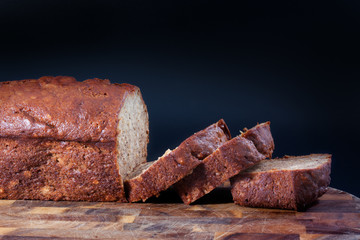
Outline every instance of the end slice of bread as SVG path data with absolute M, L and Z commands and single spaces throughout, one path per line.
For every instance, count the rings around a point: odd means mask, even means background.
M 325 193 L 330 183 L 331 159 L 331 155 L 327 154 L 310 154 L 312 155 L 293 157 L 287 156 L 283 158 L 263 161 L 255 166 L 239 174 L 231 179 L 232 190 L 232 195 L 235 203 L 243 206 L 303 210 L 318 198 Z
M 149 162 L 141 165 L 131 174 L 125 182 L 125 188 L 127 195 L 128 202 L 135 202 L 140 200 L 144 201 L 150 197 L 158 195 L 160 192 L 165 190 L 178 181 L 187 175 L 190 174 L 193 169 L 200 164 L 201 160 L 205 158 L 218 148 L 218 147 L 231 138 L 230 133 L 223 119 L 211 125 L 205 129 L 194 134 L 181 143 L 177 148 L 172 151 L 168 150 L 164 155 L 153 162 Z
M 185 204 L 189 204 L 195 201 L 222 184 L 231 177 L 261 161 L 272 154 L 274 147 L 274 145 L 270 130 L 270 122 L 265 122 L 267 123 L 260 124 L 227 142 L 222 145 L 213 153 L 206 158 L 194 169 L 193 173 L 187 176 L 174 185 L 177 192 Z M 251 140 L 247 139 L 251 135 Z M 259 148 L 263 153 L 259 153 Z

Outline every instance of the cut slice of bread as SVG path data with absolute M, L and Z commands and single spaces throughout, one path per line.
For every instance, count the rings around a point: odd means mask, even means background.
M 128 202 L 135 202 L 140 200 L 144 201 L 150 197 L 158 195 L 160 192 L 165 190 L 188 174 L 190 174 L 193 169 L 200 164 L 201 160 L 205 158 L 218 148 L 221 145 L 231 138 L 230 133 L 223 119 L 211 125 L 205 129 L 196 133 L 188 138 L 172 151 L 168 150 L 164 155 L 153 162 L 149 162 L 140 166 L 125 182 L 125 186 Z
M 241 171 L 254 165 L 272 154 L 274 147 L 274 145 L 270 130 L 270 122 L 259 124 L 253 128 L 225 143 L 221 146 L 213 153 L 206 158 L 194 169 L 193 173 L 187 176 L 174 185 L 177 192 L 185 204 L 190 204 L 222 184 L 231 177 L 235 176 Z M 257 146 L 263 153 L 263 154 L 258 151 Z M 253 141 L 246 138 L 250 136 Z
M 287 156 L 280 159 L 273 159 L 264 161 L 232 178 L 231 177 L 232 193 L 233 199 L 235 203 L 243 206 L 303 210 L 318 198 L 325 193 L 330 183 L 331 155 L 327 154 L 310 154 L 312 155 L 293 157 Z

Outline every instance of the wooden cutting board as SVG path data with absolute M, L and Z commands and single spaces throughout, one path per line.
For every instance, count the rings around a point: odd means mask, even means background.
M 0 200 L 0 239 L 146 239 L 150 238 L 161 239 L 258 239 L 360 239 L 360 199 L 342 191 L 331 188 L 319 201 L 305 212 L 299 212 L 284 210 L 248 208 L 238 206 L 232 203 L 229 189 L 220 187 L 193 205 L 188 206 L 181 203 L 179 199 L 173 191 L 164 192 L 158 199 L 154 198 L 145 203 L 128 204 L 116 203 L 78 202 L 26 201 Z

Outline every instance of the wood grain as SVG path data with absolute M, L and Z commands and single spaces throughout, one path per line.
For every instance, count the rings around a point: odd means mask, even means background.
M 153 198 L 144 203 L 129 204 L 125 203 L 100 202 L 69 202 L 0 200 L 0 239 L 6 239 L 261 239 L 356 239 L 360 239 L 360 199 L 342 191 L 332 188 L 305 212 L 298 212 L 287 210 L 251 208 L 237 206 L 231 202 L 231 196 L 228 188 L 223 187 L 214 191 L 192 205 L 183 205 L 174 191 L 170 190 L 163 193 L 160 198 Z

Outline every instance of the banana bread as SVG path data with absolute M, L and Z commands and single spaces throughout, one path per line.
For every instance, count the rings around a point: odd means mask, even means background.
M 232 193 L 233 199 L 235 203 L 244 206 L 255 207 L 278 208 L 284 209 L 303 210 L 318 198 L 325 193 L 330 183 L 331 159 L 331 155 L 327 154 L 310 154 L 312 155 L 293 157 L 287 156 L 280 159 L 273 159 L 264 161 L 232 178 L 231 177 Z
M 146 162 L 149 127 L 147 110 L 138 87 L 127 84 L 111 84 L 109 80 L 91 79 L 80 82 L 71 77 L 43 77 L 38 79 L 4 82 L 0 83 L 0 198 L 7 199 L 75 200 L 98 201 L 126 201 L 123 182 L 134 169 L 139 165 Z

